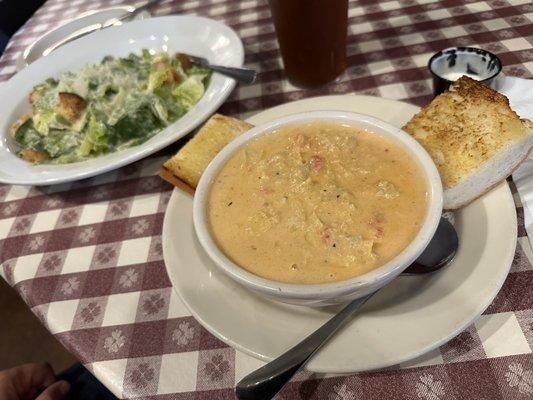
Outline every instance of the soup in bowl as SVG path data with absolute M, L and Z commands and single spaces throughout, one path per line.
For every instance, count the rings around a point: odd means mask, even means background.
M 291 303 L 313 305 L 333 304 L 363 296 L 388 283 L 420 255 L 435 232 L 442 209 L 442 190 L 438 173 L 430 157 L 420 145 L 406 133 L 372 117 L 347 112 L 314 112 L 289 116 L 250 130 L 223 149 L 206 169 L 196 191 L 194 202 L 194 224 L 200 242 L 213 261 L 229 276 L 248 287 L 272 298 Z

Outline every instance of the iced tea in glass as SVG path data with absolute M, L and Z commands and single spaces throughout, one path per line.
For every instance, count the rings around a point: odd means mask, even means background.
M 286 73 L 290 81 L 296 85 L 305 87 L 322 85 L 333 80 L 346 70 L 346 51 L 348 0 L 269 0 L 274 23 Z

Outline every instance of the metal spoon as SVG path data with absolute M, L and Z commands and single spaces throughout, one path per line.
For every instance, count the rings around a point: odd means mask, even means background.
M 237 384 L 235 392 L 238 400 L 267 400 L 272 398 L 313 355 L 329 340 L 375 292 L 361 298 L 354 300 L 317 330 L 291 349 L 269 363 L 246 376 Z M 404 274 L 423 274 L 435 271 L 443 267 L 452 261 L 458 247 L 458 237 L 454 228 L 446 219 L 441 218 L 437 231 L 427 247 L 417 260 L 405 270 Z

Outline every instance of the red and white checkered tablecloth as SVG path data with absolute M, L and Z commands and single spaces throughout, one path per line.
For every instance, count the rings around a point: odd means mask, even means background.
M 162 260 L 161 235 L 163 216 L 172 188 L 155 175 L 164 158 L 178 149 L 180 142 L 165 151 L 122 169 L 80 182 L 47 187 L 0 186 L 0 271 L 52 333 L 119 397 L 159 399 L 232 399 L 234 383 L 262 363 L 237 352 L 212 336 L 195 321 L 173 291 Z M 208 16 L 230 25 L 244 39 L 247 66 L 261 71 L 257 84 L 238 87 L 219 112 L 244 117 L 278 104 L 310 96 L 337 93 L 363 93 L 425 105 L 432 97 L 431 80 L 425 64 L 432 53 L 454 45 L 475 45 L 499 54 L 507 75 L 531 77 L 533 73 L 533 4 L 530 0 L 486 1 L 450 0 L 350 0 L 349 21 L 349 68 L 342 80 L 319 89 L 303 90 L 291 86 L 284 76 L 267 0 L 187 0 L 162 2 L 153 14 L 187 13 Z M 276 397 L 280 399 L 354 400 L 359 399 L 533 399 L 533 254 L 523 226 L 521 205 L 516 205 L 519 218 L 519 243 L 512 270 L 497 298 L 480 319 L 452 341 L 420 359 L 382 371 L 340 377 L 301 373 Z M 5 80 L 15 73 L 15 62 L 24 48 L 44 32 L 85 11 L 124 3 L 120 1 L 70 0 L 49 0 L 13 38 L 0 61 L 0 80 Z

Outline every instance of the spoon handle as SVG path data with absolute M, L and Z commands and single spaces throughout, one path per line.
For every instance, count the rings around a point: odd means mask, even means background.
M 243 378 L 236 386 L 236 395 L 239 400 L 267 400 L 272 398 L 292 377 L 308 360 L 318 349 L 324 345 L 333 334 L 345 324 L 349 319 L 375 292 L 361 298 L 354 300 L 328 321 L 314 332 L 298 344 L 274 360 Z
M 241 68 L 227 67 L 216 65 L 211 65 L 207 66 L 214 71 L 218 72 L 223 75 L 230 77 L 242 83 L 251 84 L 255 81 L 257 74 L 256 70 Z

